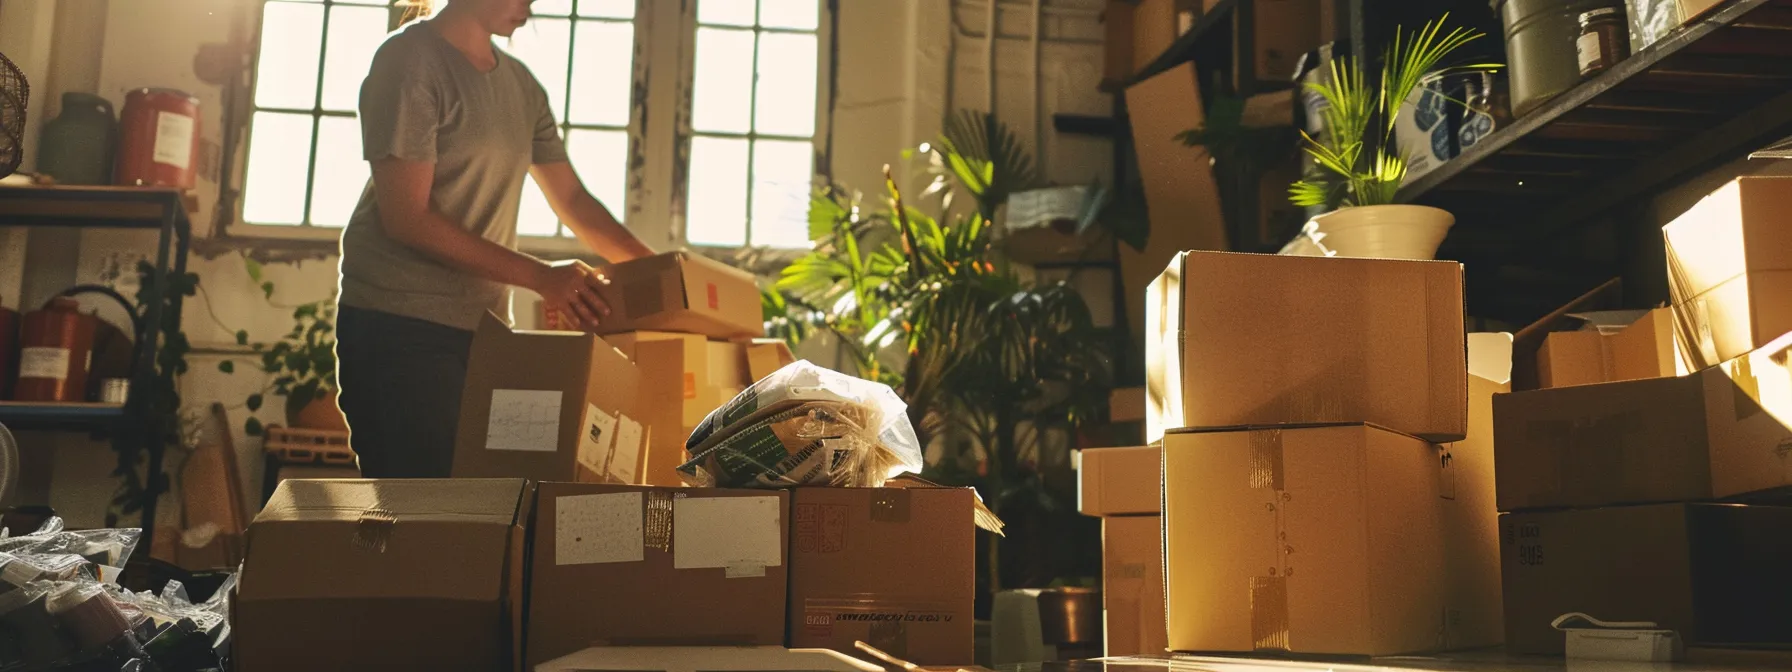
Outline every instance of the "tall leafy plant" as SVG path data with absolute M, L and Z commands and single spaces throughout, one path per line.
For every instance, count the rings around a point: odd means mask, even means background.
M 1443 32 L 1447 14 L 1415 31 L 1397 30 L 1385 53 L 1379 79 L 1371 83 L 1361 65 L 1346 57 L 1332 60 L 1325 81 L 1305 84 L 1307 89 L 1322 97 L 1326 105 L 1321 113 L 1326 130 L 1319 139 L 1303 133 L 1306 151 L 1315 163 L 1318 171 L 1291 185 L 1290 198 L 1295 205 L 1341 207 L 1392 204 L 1406 174 L 1407 159 L 1393 149 L 1395 125 L 1405 101 L 1427 76 L 1457 71 L 1497 69 L 1492 63 L 1439 68 L 1448 55 L 1485 35 L 1460 27 Z

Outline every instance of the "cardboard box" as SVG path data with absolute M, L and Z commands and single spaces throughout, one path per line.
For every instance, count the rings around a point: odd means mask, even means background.
M 1130 21 L 1133 32 L 1132 65 L 1134 72 L 1141 70 L 1155 61 L 1174 43 L 1179 34 L 1176 0 L 1139 0 L 1132 8 Z
M 635 400 L 643 379 L 634 364 L 598 336 L 571 332 L 515 332 L 489 313 L 475 334 L 468 365 L 452 474 L 456 477 L 511 477 L 546 480 L 640 483 L 644 448 L 649 438 Z
M 752 383 L 747 372 L 748 344 L 706 340 L 702 335 L 667 332 L 639 331 L 603 336 L 605 340 L 636 364 L 644 381 L 669 381 L 676 386 L 678 404 L 682 406 L 681 427 L 693 427 L 721 404 L 715 400 L 719 390 L 739 390 Z M 641 344 L 645 342 L 673 342 L 678 344 L 678 351 L 660 351 L 658 356 L 641 357 Z M 665 398 L 656 398 L 655 403 L 663 402 Z M 649 410 L 643 409 L 644 414 L 652 414 Z
M 789 492 L 669 488 L 593 484 L 543 483 L 538 486 L 534 523 L 530 532 L 530 568 L 526 658 L 531 666 L 594 646 L 781 646 L 784 642 L 789 564 L 787 560 Z
M 1787 365 L 1792 336 L 1741 358 L 1683 377 L 1638 380 L 1512 393 L 1494 397 L 1498 504 L 1501 511 L 1556 507 L 1582 507 L 1724 498 L 1748 494 L 1767 496 L 1792 484 L 1792 462 L 1784 458 L 1792 437 L 1792 371 Z
M 1582 612 L 1607 621 L 1650 621 L 1677 632 L 1689 645 L 1792 644 L 1792 574 L 1785 571 L 1792 558 L 1792 508 L 1705 504 L 1662 504 L 1563 511 L 1514 513 L 1502 515 L 1500 556 L 1504 579 L 1508 645 L 1516 653 L 1561 655 L 1564 647 L 1563 634 L 1550 627 L 1551 620 L 1566 612 Z
M 1162 519 L 1158 515 L 1109 517 L 1102 520 L 1104 637 L 1106 656 L 1138 655 L 1160 655 L 1168 650 L 1167 631 L 1165 619 Z
M 1155 446 L 1116 448 L 1093 448 L 1080 451 L 1080 469 L 1078 494 L 1079 510 L 1086 515 L 1097 516 L 1159 514 L 1161 510 L 1162 450 Z
M 1171 650 L 1237 652 L 1273 650 L 1318 654 L 1383 655 L 1438 650 L 1450 642 L 1445 554 L 1441 547 L 1449 466 L 1439 448 L 1422 440 L 1367 424 L 1174 431 L 1164 437 L 1165 500 L 1164 523 L 1168 642 Z
M 815 488 L 793 489 L 791 519 L 789 643 L 790 648 L 825 648 L 855 655 L 854 641 L 864 641 L 890 654 L 921 665 L 965 665 L 974 660 L 975 535 L 973 490 L 962 488 Z
M 1148 409 L 1146 441 L 1153 441 L 1172 428 L 1294 423 L 1370 422 L 1436 442 L 1463 439 L 1466 425 L 1466 365 L 1461 264 L 1453 262 L 1307 257 L 1204 252 L 1180 254 L 1148 289 L 1147 363 Z
M 1293 81 L 1301 58 L 1322 43 L 1320 25 L 1321 9 L 1319 0 L 1256 0 L 1250 3 L 1254 10 L 1255 78 L 1263 82 L 1285 83 Z
M 686 252 L 672 252 L 599 268 L 612 283 L 605 297 L 612 311 L 597 331 L 607 334 L 647 330 L 693 333 L 720 339 L 760 337 L 764 332 L 761 297 L 752 274 L 699 255 Z
M 1125 89 L 1125 96 L 1151 232 L 1143 251 L 1120 245 L 1120 278 L 1126 299 L 1125 310 L 1133 334 L 1146 333 L 1146 297 L 1140 289 L 1148 286 L 1178 254 L 1186 250 L 1222 250 L 1231 249 L 1210 156 L 1202 147 L 1188 147 L 1175 137 L 1180 133 L 1205 124 L 1204 108 L 1194 64 L 1184 63 Z
M 788 365 L 795 363 L 796 359 L 787 343 L 779 339 L 755 339 L 746 346 L 747 369 L 749 377 L 748 384 L 755 382 Z
M 1443 647 L 1452 650 L 1494 646 L 1505 641 L 1500 575 L 1492 398 L 1511 390 L 1513 339 L 1509 333 L 1468 333 L 1468 435 L 1461 441 L 1442 445 L 1447 478 L 1440 484 L 1446 503 L 1442 510 L 1442 549 L 1444 553 L 1446 621 L 1451 624 Z
M 1606 342 L 1608 337 L 1596 331 L 1580 331 L 1554 332 L 1547 335 L 1538 353 L 1538 379 L 1542 388 L 1553 388 L 1613 381 L 1613 360 Z
M 1663 228 L 1667 251 L 1670 288 L 1681 335 L 1688 341 L 1688 363 L 1695 369 L 1738 357 L 1792 330 L 1792 229 L 1783 225 L 1792 215 L 1792 176 L 1739 177 L 1716 190 Z
M 282 671 L 423 669 L 477 671 L 520 670 L 524 535 L 530 500 L 527 484 L 522 479 L 456 479 L 448 480 L 407 480 L 285 481 L 248 529 L 248 552 L 232 608 L 235 657 L 240 670 Z

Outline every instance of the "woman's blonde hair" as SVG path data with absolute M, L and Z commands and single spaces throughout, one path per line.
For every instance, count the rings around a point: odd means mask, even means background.
M 399 4 L 406 8 L 402 23 L 408 23 L 431 16 L 435 12 L 437 0 L 407 0 Z

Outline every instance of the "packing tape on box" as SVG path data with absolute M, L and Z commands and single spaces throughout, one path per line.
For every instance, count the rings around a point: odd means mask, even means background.
M 870 517 L 873 522 L 904 523 L 909 522 L 911 514 L 911 496 L 908 489 L 900 488 L 891 488 L 875 491 L 872 497 L 870 511 Z
M 351 548 L 376 553 L 384 553 L 397 520 L 396 514 L 382 509 L 368 509 L 360 516 L 351 544 Z
M 1284 490 L 1282 432 L 1278 429 L 1252 430 L 1249 435 L 1251 446 L 1250 473 L 1250 488 L 1259 489 Z
M 1555 499 L 1563 493 L 1565 485 L 1571 483 L 1582 489 L 1598 493 L 1603 488 L 1616 490 L 1613 494 L 1622 494 L 1629 484 L 1614 480 L 1613 474 L 1626 473 L 1628 436 L 1639 431 L 1647 422 L 1638 411 L 1628 411 L 1602 415 L 1590 415 L 1566 419 L 1538 420 L 1526 423 L 1526 441 L 1545 445 L 1558 459 L 1555 468 L 1532 476 L 1533 487 L 1545 501 Z
M 1252 643 L 1256 649 L 1289 649 L 1289 616 L 1287 602 L 1287 577 L 1293 570 L 1289 563 L 1291 548 L 1287 533 L 1285 508 L 1293 499 L 1286 491 L 1283 436 L 1280 429 L 1260 429 L 1250 431 L 1250 455 L 1249 482 L 1250 488 L 1267 491 L 1266 511 L 1274 517 L 1272 546 L 1276 563 L 1267 569 L 1268 576 L 1250 577 Z
M 1258 577 L 1250 578 L 1249 592 L 1251 600 L 1251 622 L 1253 647 L 1258 650 L 1291 650 L 1287 587 L 1287 578 L 1280 576 Z
M 662 552 L 670 552 L 673 524 L 673 494 L 664 490 L 656 489 L 648 492 L 646 496 L 643 540 L 646 548 L 656 549 Z

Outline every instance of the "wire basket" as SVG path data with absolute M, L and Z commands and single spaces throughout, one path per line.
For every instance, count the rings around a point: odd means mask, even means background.
M 29 85 L 22 71 L 4 54 L 0 54 L 0 177 L 9 176 L 17 170 L 23 159 L 26 118 L 29 95 Z

